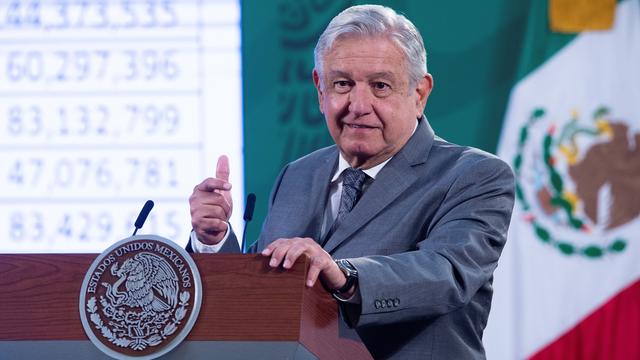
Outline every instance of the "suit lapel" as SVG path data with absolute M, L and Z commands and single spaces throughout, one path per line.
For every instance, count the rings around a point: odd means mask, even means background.
M 346 215 L 331 237 L 327 241 L 323 249 L 330 253 L 343 243 L 391 203 L 419 178 L 413 166 L 426 162 L 429 151 L 433 143 L 434 133 L 424 118 L 420 121 L 417 130 L 401 151 L 396 154 L 378 174 L 376 178 L 350 213 Z
M 311 188 L 308 190 L 310 195 L 309 204 L 314 207 L 308 228 L 309 230 L 309 236 L 318 241 L 320 240 L 324 218 L 331 178 L 337 166 L 338 160 L 338 152 L 337 148 L 320 161 L 317 167 L 312 171 L 313 177 Z

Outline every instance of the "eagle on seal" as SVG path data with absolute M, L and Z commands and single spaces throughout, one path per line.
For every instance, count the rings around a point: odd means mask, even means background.
M 142 252 L 128 259 L 118 269 L 118 262 L 111 267 L 111 274 L 119 278 L 114 284 L 103 284 L 107 287 L 106 295 L 114 305 L 126 305 L 132 308 L 141 308 L 145 311 L 162 312 L 174 308 L 178 298 L 178 279 L 175 272 L 164 259 L 152 253 Z M 124 281 L 126 292 L 122 292 L 118 290 Z

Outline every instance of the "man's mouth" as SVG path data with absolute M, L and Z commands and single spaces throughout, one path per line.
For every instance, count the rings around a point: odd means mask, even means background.
M 350 128 L 359 129 L 372 129 L 375 127 L 371 126 L 364 125 L 358 124 L 348 124 L 348 123 L 344 125 Z

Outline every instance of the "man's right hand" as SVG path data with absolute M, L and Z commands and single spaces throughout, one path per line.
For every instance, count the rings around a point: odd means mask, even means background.
M 215 178 L 207 178 L 195 187 L 192 194 L 189 199 L 192 224 L 194 230 L 199 240 L 203 243 L 209 245 L 213 245 L 217 244 L 224 238 L 228 228 L 228 221 L 232 213 L 233 206 L 230 190 L 232 185 L 228 182 L 229 178 L 229 161 L 226 155 L 222 155 L 218 159 Z

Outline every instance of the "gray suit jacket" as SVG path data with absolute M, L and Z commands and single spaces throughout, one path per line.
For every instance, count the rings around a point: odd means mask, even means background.
M 375 358 L 420 359 L 481 359 L 485 357 L 482 336 L 490 309 L 492 293 L 492 275 L 505 242 L 514 199 L 514 178 L 509 166 L 494 156 L 473 148 L 457 146 L 436 137 L 426 120 L 422 119 L 410 140 L 379 173 L 376 178 L 325 244 L 324 249 L 335 258 L 347 258 L 359 271 L 359 288 L 363 303 L 341 305 L 342 313 Z M 338 149 L 332 146 L 317 151 L 287 165 L 278 177 L 271 195 L 269 211 L 258 241 L 257 251 L 278 238 L 305 237 L 319 239 L 331 178 L 337 165 Z M 228 242 L 227 250 L 231 250 L 236 241 Z

